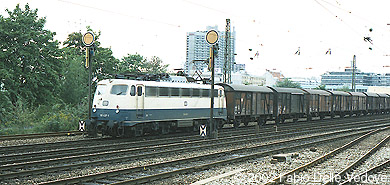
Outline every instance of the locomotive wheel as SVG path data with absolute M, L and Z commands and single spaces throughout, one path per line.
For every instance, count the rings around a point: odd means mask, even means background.
M 257 121 L 257 122 L 259 126 L 263 126 L 267 123 L 266 122 L 263 118 L 259 118 Z
M 313 116 L 309 115 L 308 114 L 307 121 L 312 121 L 312 117 Z
M 240 124 L 240 122 L 239 122 L 235 120 L 234 119 L 233 124 L 234 128 L 238 128 Z

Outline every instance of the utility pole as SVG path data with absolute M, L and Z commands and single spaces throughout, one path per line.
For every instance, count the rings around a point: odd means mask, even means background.
M 356 55 L 353 56 L 352 67 L 352 86 L 351 88 L 352 92 L 356 92 L 356 80 L 355 78 L 356 74 L 354 73 L 356 73 L 355 69 L 356 71 Z
M 223 82 L 228 84 L 231 83 L 231 73 L 232 69 L 231 58 L 230 59 L 231 53 L 231 47 L 230 49 L 231 43 L 231 35 L 230 28 L 231 30 L 230 23 L 230 19 L 226 19 L 225 37 L 225 57 L 223 73 Z

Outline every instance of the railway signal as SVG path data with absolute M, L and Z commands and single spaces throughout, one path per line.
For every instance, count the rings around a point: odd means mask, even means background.
M 95 38 L 94 34 L 92 32 L 88 32 L 84 34 L 82 40 L 83 44 L 87 47 L 86 50 L 86 65 L 85 65 L 89 70 L 88 86 L 89 88 L 88 99 L 89 103 L 88 105 L 89 109 L 88 110 L 88 119 L 91 119 L 91 84 L 92 68 L 90 64 L 91 64 L 91 52 L 94 52 L 89 48 L 94 45 Z
M 215 72 L 214 65 L 216 47 L 214 46 L 217 44 L 218 40 L 218 33 L 214 30 L 210 30 L 206 35 L 206 41 L 211 45 L 210 50 L 210 64 L 209 64 L 211 71 L 211 91 L 210 95 L 211 99 L 210 112 L 210 129 L 211 137 L 216 138 L 217 136 L 217 132 L 213 119 L 214 99 L 214 76 Z

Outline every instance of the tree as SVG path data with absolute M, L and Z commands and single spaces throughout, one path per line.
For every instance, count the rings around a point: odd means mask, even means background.
M 281 87 L 294 88 L 301 88 L 301 85 L 298 83 L 296 83 L 286 78 L 282 81 L 278 81 L 275 86 L 277 87 Z
M 58 41 L 54 40 L 55 32 L 43 29 L 46 22 L 46 18 L 38 18 L 37 13 L 38 9 L 32 10 L 27 3 L 23 11 L 18 4 L 13 11 L 7 9 L 8 17 L 4 17 L 0 15 L 0 51 L 0 80 L 3 90 L 7 92 L 8 99 L 15 105 L 18 100 L 23 100 L 31 105 L 45 104 L 51 102 L 57 98 L 61 64 L 59 59 L 61 55 L 58 45 Z
M 127 56 L 123 57 L 118 65 L 119 71 L 119 73 L 140 73 L 144 71 L 145 69 L 145 63 L 146 59 L 142 56 L 137 53 L 134 55 L 128 54 Z
M 350 90 L 349 86 L 346 85 L 340 88 L 336 89 L 336 91 L 342 91 L 349 92 Z
M 64 41 L 63 45 L 65 46 L 62 50 L 64 54 L 62 58 L 63 63 L 67 66 L 63 69 L 62 73 L 64 77 L 61 85 L 62 89 L 61 93 L 61 97 L 65 103 L 71 103 L 75 104 L 81 102 L 83 98 L 87 97 L 88 89 L 88 69 L 85 68 L 85 55 L 86 49 L 82 42 L 82 36 L 83 36 L 81 32 L 74 32 L 69 34 L 67 39 Z M 99 39 L 101 32 L 96 33 L 89 27 L 87 27 L 87 30 L 93 32 L 95 36 L 95 40 L 94 44 L 91 48 L 94 52 L 91 63 L 93 75 L 96 79 L 95 83 L 99 80 L 113 77 L 113 74 L 117 73 L 118 66 L 119 60 L 114 57 L 112 52 L 110 48 L 106 48 L 100 47 Z
M 168 68 L 169 64 L 164 65 L 162 60 L 158 57 L 154 56 L 145 64 L 148 73 L 166 73 Z
M 140 55 L 136 53 L 135 55 L 128 54 L 127 56 L 122 58 L 122 59 L 118 65 L 119 72 L 122 73 L 151 73 L 155 74 L 160 73 L 165 73 L 167 72 L 168 64 L 164 65 L 162 60 L 158 57 L 154 56 L 149 60 Z
M 322 90 L 326 90 L 326 85 L 320 85 L 317 87 L 313 89 Z

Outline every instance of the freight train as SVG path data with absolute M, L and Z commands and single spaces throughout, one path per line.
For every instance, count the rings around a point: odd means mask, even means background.
M 214 123 L 220 128 L 227 124 L 233 124 L 236 128 L 242 123 L 247 126 L 249 122 L 256 122 L 261 126 L 272 120 L 277 124 L 282 123 L 287 119 L 295 121 L 303 117 L 309 121 L 316 117 L 322 119 L 326 117 L 334 117 L 357 116 L 390 113 L 390 95 L 364 92 L 350 92 L 288 88 L 243 85 L 227 84 L 216 84 L 213 93 L 210 85 L 193 83 L 179 83 L 159 81 L 148 81 L 124 79 L 108 79 L 98 82 L 93 101 L 91 120 L 87 121 L 87 130 L 89 135 L 96 136 L 98 133 L 115 137 L 124 137 L 139 136 L 149 133 L 166 134 L 180 130 L 185 130 L 189 131 L 198 130 L 200 125 L 208 124 L 210 116 L 210 104 L 211 95 L 214 99 Z

